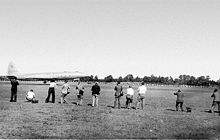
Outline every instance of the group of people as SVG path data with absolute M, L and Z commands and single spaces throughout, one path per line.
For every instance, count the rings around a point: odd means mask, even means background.
M 48 91 L 48 95 L 45 101 L 45 103 L 49 103 L 50 102 L 55 103 L 55 88 L 57 88 L 57 84 L 56 84 L 55 80 L 51 80 Z M 82 85 L 80 81 L 79 80 L 77 86 L 76 84 L 77 98 L 77 102 L 76 104 L 80 106 L 83 104 L 83 96 L 85 88 L 83 84 Z M 66 96 L 70 93 L 70 87 L 67 80 L 66 79 L 63 85 L 62 84 L 61 93 L 60 102 L 61 104 L 66 103 L 68 102 L 65 100 Z M 101 91 L 100 87 L 97 82 L 92 86 L 92 89 L 91 87 L 93 101 L 92 106 L 98 106 L 98 95 L 100 95 L 100 89 Z M 50 96 L 52 96 L 52 101 L 50 101 Z
M 114 106 L 115 109 L 118 105 L 119 110 L 121 107 L 121 98 L 124 94 L 126 95 L 126 108 L 130 109 L 132 107 L 133 99 L 134 95 L 134 91 L 131 85 L 127 88 L 125 93 L 124 92 L 122 85 L 118 81 L 114 89 L 115 90 L 114 97 L 115 95 Z M 136 109 L 144 109 L 145 95 L 147 91 L 147 87 L 143 81 L 139 87 L 138 86 L 137 101 L 135 102 L 135 106 L 133 106 Z M 47 98 L 45 99 L 45 103 L 49 103 L 50 102 L 55 103 L 55 88 L 57 88 L 57 84 L 56 84 L 55 80 L 51 80 L 49 87 L 48 92 Z M 97 82 L 92 86 L 91 90 L 92 94 L 92 106 L 98 106 L 98 97 L 100 94 L 101 89 L 98 83 Z M 218 106 L 219 114 L 220 116 L 220 92 L 216 87 L 213 92 L 211 96 L 213 99 L 212 105 L 210 111 L 211 112 L 213 112 L 216 106 Z M 19 83 L 16 78 L 16 77 L 12 78 L 11 79 L 11 95 L 10 102 L 16 102 L 17 100 L 17 87 Z M 77 86 L 76 84 L 77 98 L 77 103 L 75 103 L 79 106 L 83 104 L 83 96 L 85 89 L 84 84 L 83 86 L 79 80 Z M 64 83 L 62 86 L 61 91 L 60 102 L 61 104 L 66 103 L 67 103 L 65 99 L 66 97 L 70 92 L 70 87 L 67 80 L 66 79 Z M 173 94 L 177 96 L 176 103 L 176 111 L 178 111 L 180 106 L 181 111 L 184 111 L 183 108 L 184 99 L 183 101 L 184 96 L 183 92 L 179 89 L 178 91 Z M 36 97 L 34 91 L 33 93 L 33 89 L 32 89 L 27 93 L 26 97 L 27 101 L 34 103 L 37 103 Z M 52 101 L 50 101 L 50 96 L 52 96 Z
M 142 82 L 140 86 L 138 88 L 138 92 L 136 105 L 133 107 L 136 109 L 143 109 L 144 107 L 144 102 L 145 96 L 147 89 L 147 87 L 146 87 L 144 82 Z M 117 82 L 117 84 L 114 89 L 115 91 L 115 96 L 114 107 L 115 109 L 117 105 L 120 110 L 121 106 L 120 102 L 121 98 L 124 94 L 123 92 L 123 88 L 120 84 L 120 82 Z M 126 108 L 130 109 L 133 102 L 134 91 L 131 85 L 129 85 L 129 87 L 127 89 L 125 95 L 126 93 Z

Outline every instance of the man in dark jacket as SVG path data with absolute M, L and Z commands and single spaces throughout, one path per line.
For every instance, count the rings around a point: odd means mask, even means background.
M 93 103 L 92 104 L 93 108 L 94 106 L 98 106 L 98 95 L 100 95 L 100 89 L 101 91 L 100 87 L 96 81 L 95 85 L 93 85 L 91 89 L 92 93 Z
M 11 91 L 11 97 L 10 102 L 16 102 L 17 100 L 17 87 L 19 84 L 16 77 L 15 77 L 11 79 L 11 86 L 12 84 Z
M 176 95 L 177 95 L 176 104 L 176 111 L 178 111 L 178 105 L 180 104 L 181 111 L 183 111 L 183 106 L 182 108 L 183 104 L 184 101 L 183 100 L 184 95 L 179 89 L 178 91 L 173 94 Z
M 120 86 L 120 82 L 117 82 L 117 84 L 114 89 L 115 91 L 115 95 L 114 108 L 116 108 L 116 105 L 118 101 L 118 109 L 120 109 L 120 99 L 122 95 L 123 97 L 123 89 L 121 85 Z

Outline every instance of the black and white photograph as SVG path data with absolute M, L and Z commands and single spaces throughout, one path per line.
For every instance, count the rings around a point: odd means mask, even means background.
M 215 0 L 0 0 L 0 103 L 0 139 L 216 139 L 220 139 L 220 0 Z

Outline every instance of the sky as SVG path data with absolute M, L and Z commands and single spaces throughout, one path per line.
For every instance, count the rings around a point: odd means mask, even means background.
M 101 78 L 111 75 L 115 78 L 129 74 L 141 77 L 153 75 L 158 76 L 171 76 L 175 78 L 182 74 L 192 75 L 196 77 L 209 75 L 213 81 L 220 79 L 220 7 L 220 0 L 18 0 L 0 0 L 0 48 L 1 52 L 0 59 L 0 75 L 6 75 L 9 62 L 12 61 L 16 64 L 17 69 L 22 73 L 50 72 L 69 71 L 80 71 L 92 75 L 97 75 Z

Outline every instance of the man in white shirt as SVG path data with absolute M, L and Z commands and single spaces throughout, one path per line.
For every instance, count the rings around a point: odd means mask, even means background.
M 133 90 L 131 85 L 130 84 L 128 90 L 127 88 L 127 92 L 126 95 L 127 93 L 126 98 L 126 108 L 130 109 L 131 104 L 133 101 L 134 90 Z
M 31 88 L 30 92 L 29 90 L 26 96 L 26 99 L 30 102 L 32 102 L 35 98 L 35 94 Z
M 48 91 L 48 95 L 45 101 L 45 103 L 51 102 L 49 100 L 50 98 L 51 93 L 52 95 L 52 103 L 55 103 L 55 88 L 57 88 L 57 86 L 54 79 L 52 79 L 50 83 L 50 85 Z
M 139 108 L 139 103 L 141 105 L 141 109 L 145 108 L 144 107 L 144 103 L 145 95 L 147 90 L 147 86 L 146 88 L 144 81 L 143 83 L 142 81 L 141 86 L 138 87 L 138 93 L 137 102 L 137 106 L 135 107 Z

